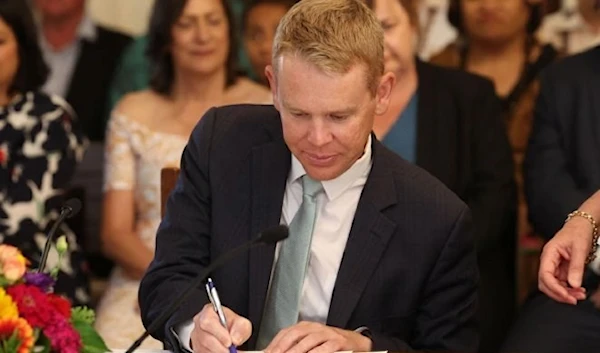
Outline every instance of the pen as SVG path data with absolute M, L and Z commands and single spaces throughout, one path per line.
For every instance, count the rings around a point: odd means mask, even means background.
M 228 330 L 228 326 L 226 320 L 220 300 L 218 293 L 211 278 L 208 278 L 205 286 L 209 300 L 210 300 L 216 313 L 217 313 L 220 322 L 223 327 Z M 237 353 L 237 350 L 235 346 L 232 341 L 232 345 L 228 348 L 230 353 Z

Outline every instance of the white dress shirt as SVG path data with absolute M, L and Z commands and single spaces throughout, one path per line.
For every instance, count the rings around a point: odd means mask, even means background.
M 372 142 L 369 136 L 363 155 L 345 172 L 337 178 L 322 182 L 324 191 L 317 194 L 317 202 L 318 208 L 312 238 L 307 270 L 300 299 L 299 320 L 323 323 L 326 322 L 335 282 L 360 197 L 372 166 Z M 281 223 L 289 225 L 301 205 L 303 192 L 301 178 L 306 172 L 296 157 L 292 155 L 291 168 L 288 177 L 283 201 Z M 189 342 L 194 325 L 192 321 L 177 328 L 176 332 L 183 347 L 190 349 Z M 273 269 L 278 257 L 279 245 L 277 245 Z M 227 302 L 222 304 L 227 307 Z
M 372 166 L 371 155 L 371 138 L 369 137 L 363 156 L 354 163 L 351 168 L 335 179 L 322 182 L 324 191 L 317 195 L 317 215 L 314 227 L 306 274 L 300 301 L 300 320 L 326 323 L 333 289 L 360 196 L 362 192 Z M 289 225 L 300 207 L 302 200 L 302 185 L 301 178 L 306 172 L 296 157 L 292 156 L 291 168 L 284 195 L 282 211 L 282 224 Z

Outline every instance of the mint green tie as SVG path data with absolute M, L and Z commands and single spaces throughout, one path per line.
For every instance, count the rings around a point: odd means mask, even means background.
M 270 292 L 265 304 L 265 308 L 257 342 L 257 350 L 264 350 L 279 331 L 297 323 L 299 315 L 299 303 L 307 267 L 313 230 L 317 213 L 316 195 L 322 190 L 322 183 L 312 179 L 305 174 L 302 179 L 303 187 L 303 199 L 300 207 L 289 226 L 289 237 L 281 244 L 270 287 Z

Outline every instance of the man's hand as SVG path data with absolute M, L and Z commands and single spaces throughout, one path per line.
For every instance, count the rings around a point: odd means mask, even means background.
M 265 350 L 266 353 L 330 353 L 338 351 L 357 351 L 366 352 L 371 351 L 372 343 L 370 339 L 357 332 L 340 329 L 313 322 L 301 322 L 291 327 L 280 331 Z
M 200 313 L 195 316 L 193 320 L 195 326 L 191 334 L 191 347 L 195 353 L 228 353 L 231 345 L 239 346 L 249 339 L 252 332 L 252 326 L 249 320 L 243 317 L 238 315 L 231 310 L 225 307 L 223 309 L 229 328 L 225 329 L 221 324 L 216 313 L 211 304 L 207 304 Z
M 586 299 L 586 292 L 585 288 L 581 287 L 585 265 L 585 261 L 591 247 L 592 237 L 592 228 L 590 224 L 587 220 L 580 217 L 576 217 L 567 222 L 559 232 L 545 245 L 541 256 L 539 273 L 538 274 L 538 283 L 539 289 L 553 299 L 559 302 L 576 305 L 577 301 Z

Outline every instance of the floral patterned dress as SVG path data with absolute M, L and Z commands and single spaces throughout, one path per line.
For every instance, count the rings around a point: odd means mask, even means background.
M 0 243 L 8 244 L 18 247 L 31 263 L 31 268 L 37 268 L 49 231 L 58 216 L 64 200 L 63 193 L 67 188 L 77 163 L 83 156 L 87 142 L 70 106 L 61 98 L 33 92 L 28 92 L 14 97 L 8 105 L 0 108 Z M 64 223 L 56 235 L 66 235 L 69 242 L 68 254 L 60 261 L 60 271 L 54 292 L 65 295 L 76 305 L 89 304 L 89 290 L 87 282 L 87 263 L 73 233 Z M 58 254 L 53 250 L 47 260 L 46 269 L 50 269 L 58 265 Z

